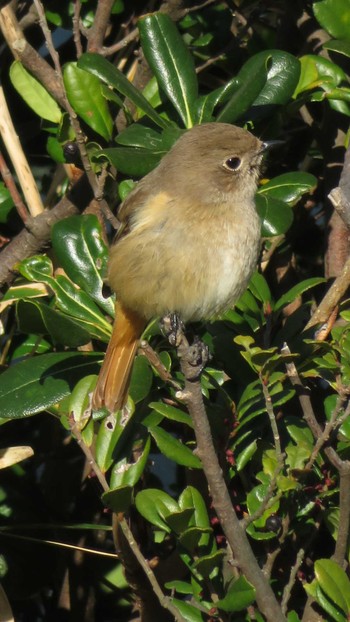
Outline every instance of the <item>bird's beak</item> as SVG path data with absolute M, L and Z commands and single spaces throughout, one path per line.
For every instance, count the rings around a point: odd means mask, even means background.
M 286 143 L 285 142 L 284 140 L 267 140 L 269 141 L 264 141 L 262 144 L 262 152 L 264 152 L 268 150 L 282 145 Z

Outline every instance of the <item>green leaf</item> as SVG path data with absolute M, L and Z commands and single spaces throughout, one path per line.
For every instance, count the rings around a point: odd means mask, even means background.
M 165 417 L 170 420 L 185 424 L 192 428 L 193 428 L 193 424 L 190 415 L 179 409 L 164 403 L 160 402 L 149 402 L 149 408 Z
M 143 446 L 142 451 L 138 450 L 137 455 L 137 459 L 133 462 L 128 462 L 125 458 L 113 465 L 110 484 L 111 488 L 114 489 L 127 486 L 134 487 L 142 475 L 147 465 L 151 444 L 151 440 L 148 436 Z
M 111 298 L 106 299 L 103 294 L 103 279 L 106 273 L 108 256 L 108 250 L 104 241 L 101 226 L 96 216 L 91 215 L 73 216 L 55 223 L 52 229 L 52 242 L 54 252 L 60 264 L 70 279 L 90 295 L 93 300 L 110 315 L 114 315 L 114 304 Z
M 277 300 L 274 306 L 274 311 L 276 312 L 280 310 L 287 305 L 293 301 L 299 296 L 309 289 L 326 281 L 326 279 L 321 277 L 312 277 L 314 278 L 307 279 L 298 284 L 293 287 L 287 292 Z
M 264 303 L 270 302 L 272 297 L 271 298 L 271 293 L 268 285 L 266 280 L 263 275 L 256 271 L 251 278 L 249 285 L 249 289 L 257 299 Z
M 324 48 L 332 51 L 337 52 L 343 55 L 350 57 L 350 41 L 348 40 L 340 39 L 342 40 L 336 39 L 332 39 L 334 40 L 326 41 L 323 45 Z
M 133 491 L 132 487 L 128 486 L 124 486 L 115 490 L 111 490 L 106 492 L 102 494 L 102 499 L 103 503 L 115 513 L 123 513 L 127 512 L 131 504 Z
M 247 464 L 255 454 L 257 450 L 257 442 L 255 438 L 250 444 L 244 448 L 244 450 L 239 453 L 236 457 L 236 464 L 237 470 L 238 472 L 242 471 Z
M 74 388 L 70 397 L 67 402 L 67 413 L 72 415 L 75 422 L 80 430 L 84 429 L 87 423 L 90 419 L 89 406 L 90 396 L 89 394 L 94 390 L 96 383 L 96 375 L 87 375 L 78 382 Z
M 270 55 L 255 55 L 244 64 L 237 77 L 239 86 L 235 91 L 231 98 L 217 116 L 216 120 L 220 122 L 226 122 L 231 123 L 247 112 L 265 86 L 267 79 L 267 67 Z
M 312 55 L 306 55 L 300 58 L 301 70 L 299 81 L 294 94 L 294 97 L 305 91 L 311 90 L 320 87 L 326 90 L 330 90 L 338 86 L 342 81 L 346 81 L 347 79 L 345 72 L 337 65 L 329 60 L 320 56 Z
M 193 508 L 187 508 L 181 510 L 177 512 L 174 512 L 167 517 L 167 523 L 172 530 L 177 534 L 180 534 L 186 530 L 194 511 Z
M 135 404 L 143 400 L 149 393 L 152 385 L 153 377 L 152 371 L 149 363 L 146 357 L 141 355 L 136 357 L 134 361 L 130 383 L 129 392 Z
M 87 330 L 91 336 L 107 341 L 111 334 L 111 326 L 105 319 L 102 313 L 92 300 L 88 294 L 74 286 L 72 282 L 63 275 L 58 275 L 55 279 L 52 275 L 52 265 L 50 259 L 45 256 L 34 256 L 21 262 L 18 266 L 18 270 L 29 280 L 42 282 L 49 286 L 55 294 L 57 307 L 69 316 L 79 319 L 79 323 Z
M 202 555 L 197 559 L 193 565 L 196 571 L 200 573 L 204 578 L 208 578 L 212 575 L 217 573 L 218 568 L 222 565 L 223 559 L 225 557 L 225 553 L 224 549 L 219 549 L 207 555 Z
M 255 600 L 255 588 L 246 580 L 243 575 L 231 584 L 225 597 L 214 604 L 219 609 L 228 612 L 236 612 L 241 611 L 250 605 Z
M 266 61 L 271 58 L 267 74 L 267 81 L 253 104 L 254 107 L 259 106 L 285 105 L 289 101 L 293 94 L 298 83 L 300 72 L 300 62 L 296 57 L 286 52 L 279 50 L 268 50 L 259 53 L 254 56 L 256 63 L 261 56 Z
M 203 616 L 199 609 L 186 602 L 173 598 L 171 603 L 177 608 L 181 615 L 184 622 L 203 622 Z
M 116 413 L 112 413 L 101 421 L 96 438 L 95 449 L 96 460 L 98 465 L 103 472 L 106 472 L 111 466 L 113 462 L 112 455 L 117 443 L 125 428 L 125 424 L 122 411 L 117 411 Z
M 315 562 L 315 572 L 316 578 L 321 588 L 328 597 L 334 603 L 348 616 L 350 612 L 350 582 L 344 570 L 335 562 L 329 559 L 320 559 Z
M 196 113 L 197 121 L 199 124 L 212 121 L 214 110 L 218 105 L 226 103 L 232 96 L 239 87 L 240 83 L 237 77 L 234 77 L 223 86 L 218 88 L 204 96 L 200 96 L 197 100 L 196 105 Z
M 335 622 L 347 622 L 347 619 L 342 614 L 337 607 L 330 602 L 316 581 L 315 595 L 315 599 L 318 603 L 326 612 Z
M 20 61 L 16 60 L 12 64 L 10 68 L 10 77 L 13 85 L 20 95 L 31 109 L 42 118 L 55 123 L 59 123 L 62 116 L 62 112 L 54 99 L 46 90 L 39 81 L 30 74 L 23 66 Z
M 100 82 L 97 77 L 78 67 L 76 63 L 71 62 L 64 65 L 63 75 L 66 92 L 70 103 L 79 116 L 84 120 L 87 125 L 100 135 L 107 141 L 112 137 L 113 123 L 106 100 L 102 93 Z
M 290 172 L 278 176 L 264 184 L 259 188 L 258 192 L 259 196 L 267 194 L 269 198 L 271 198 L 289 203 L 291 205 L 295 205 L 302 196 L 304 194 L 313 191 L 317 184 L 317 180 L 312 174 L 301 172 Z
M 164 455 L 178 464 L 192 468 L 202 468 L 201 462 L 199 459 L 189 448 L 163 429 L 156 426 L 153 426 L 148 429 L 154 439 L 159 449 Z
M 84 345 L 90 341 L 90 334 L 76 322 L 51 308 L 46 304 L 34 300 L 28 301 L 20 300 L 17 305 L 17 322 L 21 331 L 28 334 L 49 335 L 55 345 L 63 345 L 73 347 Z
M 84 376 L 98 372 L 98 362 L 100 358 L 98 354 L 88 353 L 62 352 L 64 353 L 51 353 L 29 358 L 7 369 L 1 376 L 0 396 L 1 404 L 1 417 L 6 418 L 20 418 L 36 414 L 43 411 L 57 403 L 70 394 L 76 383 Z
M 193 59 L 173 21 L 164 13 L 159 12 L 142 16 L 138 22 L 141 43 L 146 59 L 154 74 L 160 87 L 172 103 L 187 128 L 192 127 L 195 121 L 195 104 L 198 94 L 198 84 Z
M 293 210 L 284 202 L 262 194 L 256 194 L 255 200 L 258 213 L 262 221 L 262 235 L 265 237 L 270 237 L 283 234 L 289 229 L 293 221 Z
M 166 521 L 167 516 L 174 512 L 178 512 L 180 508 L 177 502 L 166 493 L 160 490 L 151 488 L 140 491 L 136 496 L 135 503 L 138 512 L 152 524 L 161 529 L 169 533 L 170 529 Z
M 93 157 L 93 161 L 105 160 L 106 159 L 121 173 L 135 177 L 143 177 L 156 167 L 167 150 L 163 148 L 158 150 L 153 150 L 141 148 L 119 147 L 117 148 L 109 148 L 101 150 L 95 153 Z
M 348 0 L 322 0 L 313 3 L 313 9 L 316 18 L 323 28 L 330 33 L 332 37 L 343 39 L 350 41 L 350 33 L 349 29 L 350 23 L 350 6 Z
M 110 86 L 114 88 L 123 95 L 127 97 L 138 107 L 158 126 L 164 128 L 168 127 L 170 123 L 158 114 L 147 100 L 133 85 L 126 77 L 126 76 L 113 65 L 99 54 L 91 53 L 86 53 L 81 56 L 78 62 L 78 66 L 97 77 Z
M 14 206 L 14 204 L 10 193 L 6 187 L 3 182 L 0 182 L 0 223 L 4 224 L 7 222 L 8 216 Z
M 205 502 L 201 494 L 195 487 L 191 486 L 187 486 L 183 491 L 180 496 L 178 501 L 179 505 L 182 509 L 189 508 L 194 508 L 194 513 L 193 517 L 195 526 L 205 528 L 210 527 L 210 522 Z

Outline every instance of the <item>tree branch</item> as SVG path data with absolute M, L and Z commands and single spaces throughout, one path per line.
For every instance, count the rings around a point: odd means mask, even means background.
M 256 598 L 260 611 L 265 615 L 268 622 L 285 622 L 285 618 L 277 601 L 268 581 L 259 566 L 245 533 L 235 512 L 214 447 L 209 422 L 205 410 L 199 377 L 203 366 L 203 345 L 197 342 L 190 347 L 181 328 L 177 332 L 176 343 L 181 369 L 185 378 L 184 391 L 177 393 L 177 397 L 185 403 L 192 418 L 197 444 L 197 453 L 202 463 L 204 472 L 208 483 L 213 503 L 224 533 L 240 568 L 246 577 L 252 584 L 256 591 Z M 165 327 L 169 326 L 169 318 L 164 318 Z

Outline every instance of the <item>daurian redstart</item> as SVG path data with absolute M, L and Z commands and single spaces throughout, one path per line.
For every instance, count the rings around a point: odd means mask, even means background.
M 266 145 L 244 129 L 224 123 L 210 123 L 193 127 L 182 135 L 156 168 L 141 180 L 121 205 L 118 216 L 122 223 L 120 232 L 110 250 L 108 281 L 116 296 L 116 317 L 111 337 L 92 400 L 93 410 L 105 406 L 111 412 L 121 408 L 125 404 L 133 362 L 141 335 L 149 319 L 176 312 L 184 322 L 214 318 L 235 303 L 244 290 L 256 266 L 260 239 L 260 223 L 254 201 L 262 155 Z

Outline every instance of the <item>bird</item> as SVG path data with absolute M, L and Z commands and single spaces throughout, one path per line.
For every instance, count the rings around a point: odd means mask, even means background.
M 215 319 L 226 310 L 232 307 L 244 291 L 257 264 L 260 245 L 261 225 L 254 199 L 258 183 L 263 155 L 267 145 L 245 129 L 226 123 L 212 122 L 194 126 L 184 132 L 156 167 L 139 181 L 120 206 L 118 214 L 121 226 L 116 239 L 110 248 L 107 273 L 107 282 L 116 295 L 115 318 L 112 333 L 92 398 L 92 409 L 98 410 L 104 407 L 110 412 L 120 410 L 126 403 L 132 367 L 142 333 L 150 320 L 175 312 L 184 323 Z

